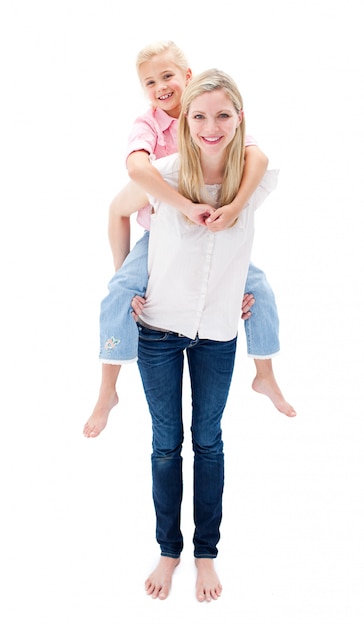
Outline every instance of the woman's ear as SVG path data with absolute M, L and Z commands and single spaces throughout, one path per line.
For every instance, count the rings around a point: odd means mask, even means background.
M 242 122 L 244 115 L 244 111 L 242 110 L 241 109 L 238 115 L 238 122 L 237 127 Z
M 186 86 L 189 83 L 192 77 L 192 71 L 189 67 L 186 72 L 185 80 L 186 82 Z

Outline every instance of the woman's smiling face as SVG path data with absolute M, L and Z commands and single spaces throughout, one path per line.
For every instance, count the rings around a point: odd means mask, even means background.
M 238 113 L 235 108 L 231 100 L 222 89 L 216 89 L 199 95 L 192 101 L 187 114 L 187 119 L 192 139 L 205 155 L 216 155 L 226 148 L 235 136 L 236 129 L 242 120 L 243 112 Z

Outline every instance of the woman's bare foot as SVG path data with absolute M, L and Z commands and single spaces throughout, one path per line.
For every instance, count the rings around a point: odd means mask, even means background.
M 275 379 L 273 372 L 271 371 L 262 375 L 258 373 L 254 379 L 252 385 L 253 390 L 259 393 L 266 395 L 272 402 L 277 409 L 277 410 L 290 417 L 296 417 L 296 412 L 292 406 L 286 401 Z
M 171 586 L 173 574 L 175 569 L 180 562 L 180 558 L 174 558 L 161 556 L 159 563 L 155 570 L 150 574 L 145 583 L 146 593 L 154 599 L 159 598 L 161 601 L 167 598 L 169 594 Z
M 214 567 L 214 559 L 210 558 L 196 558 L 195 561 L 197 569 L 196 594 L 197 599 L 199 602 L 215 600 L 219 598 L 222 592 L 222 587 Z
M 88 438 L 93 438 L 99 435 L 104 428 L 106 427 L 110 411 L 118 404 L 118 397 L 116 391 L 115 391 L 107 397 L 100 396 L 96 404 L 92 414 L 84 426 L 83 435 Z

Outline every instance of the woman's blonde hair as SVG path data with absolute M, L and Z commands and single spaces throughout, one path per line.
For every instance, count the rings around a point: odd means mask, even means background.
M 217 69 L 210 69 L 192 78 L 183 93 L 181 104 L 182 105 L 178 129 L 178 146 L 180 155 L 179 192 L 196 203 L 210 202 L 205 191 L 200 159 L 200 150 L 192 139 L 187 118 L 188 111 L 193 100 L 204 93 L 216 90 L 222 90 L 230 99 L 238 115 L 243 109 L 243 101 L 237 85 L 229 75 Z M 219 206 L 231 203 L 239 189 L 243 173 L 245 145 L 245 121 L 244 117 L 238 126 L 234 137 L 226 149 L 226 164 L 221 189 Z
M 151 60 L 154 56 L 162 54 L 165 52 L 170 52 L 174 64 L 182 70 L 182 72 L 186 72 L 190 68 L 186 57 L 182 50 L 172 41 L 168 40 L 162 40 L 147 45 L 138 53 L 136 61 L 136 69 L 139 76 L 140 66 L 144 63 Z

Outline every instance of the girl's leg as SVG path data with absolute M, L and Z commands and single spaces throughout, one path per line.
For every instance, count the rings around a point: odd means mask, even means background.
M 138 328 L 131 314 L 131 300 L 136 295 L 144 295 L 147 286 L 148 276 L 148 249 L 149 233 L 147 230 L 143 236 L 135 245 L 121 267 L 108 284 L 109 294 L 102 300 L 100 315 L 100 350 L 99 357 L 102 362 L 102 377 L 98 400 L 91 415 L 84 428 L 84 436 L 89 437 L 96 437 L 106 426 L 109 414 L 118 401 L 116 386 L 121 364 L 132 363 L 137 360 L 138 341 Z
M 267 396 L 278 410 L 289 417 L 296 417 L 296 412 L 292 406 L 286 401 L 281 390 L 278 385 L 273 370 L 272 359 L 255 359 L 256 372 L 256 376 L 253 381 L 252 386 L 253 390 Z
M 83 433 L 85 437 L 93 438 L 99 435 L 106 425 L 110 411 L 115 407 L 118 402 L 118 396 L 116 390 L 116 383 L 121 366 L 102 363 L 102 377 L 98 399 L 91 416 L 84 426 Z
M 245 292 L 254 295 L 255 302 L 252 308 L 251 315 L 244 323 L 245 327 L 248 355 L 257 360 L 262 359 L 271 358 L 280 352 L 279 331 L 279 319 L 274 294 L 272 289 L 269 284 L 263 271 L 250 263 L 245 288 Z
M 187 350 L 190 372 L 192 395 L 192 424 L 191 428 L 194 453 L 194 517 L 195 525 L 194 540 L 194 552 L 198 572 L 197 581 L 197 597 L 199 601 L 215 599 L 220 595 L 222 589 L 212 561 L 218 555 L 217 545 L 220 538 L 220 526 L 222 515 L 222 500 L 224 481 L 224 459 L 221 426 L 221 420 L 228 396 L 234 364 L 236 347 L 236 339 L 229 342 L 217 342 L 205 340 L 199 340 Z
M 148 280 L 148 252 L 149 232 L 145 231 L 144 235 L 135 245 L 120 268 L 108 284 L 109 294 L 102 300 L 100 314 L 100 352 L 99 357 L 101 361 L 121 364 L 136 361 L 138 348 L 138 328 L 132 316 L 131 300 L 136 295 L 144 296 Z
M 277 409 L 289 417 L 294 417 L 296 413 L 292 406 L 286 401 L 277 383 L 273 370 L 272 359 L 280 350 L 279 335 L 279 319 L 274 294 L 263 271 L 250 263 L 245 291 L 254 295 L 255 301 L 249 318 L 244 321 L 247 343 L 248 356 L 254 358 L 256 369 L 256 375 L 252 384 L 254 390 L 269 397 Z

